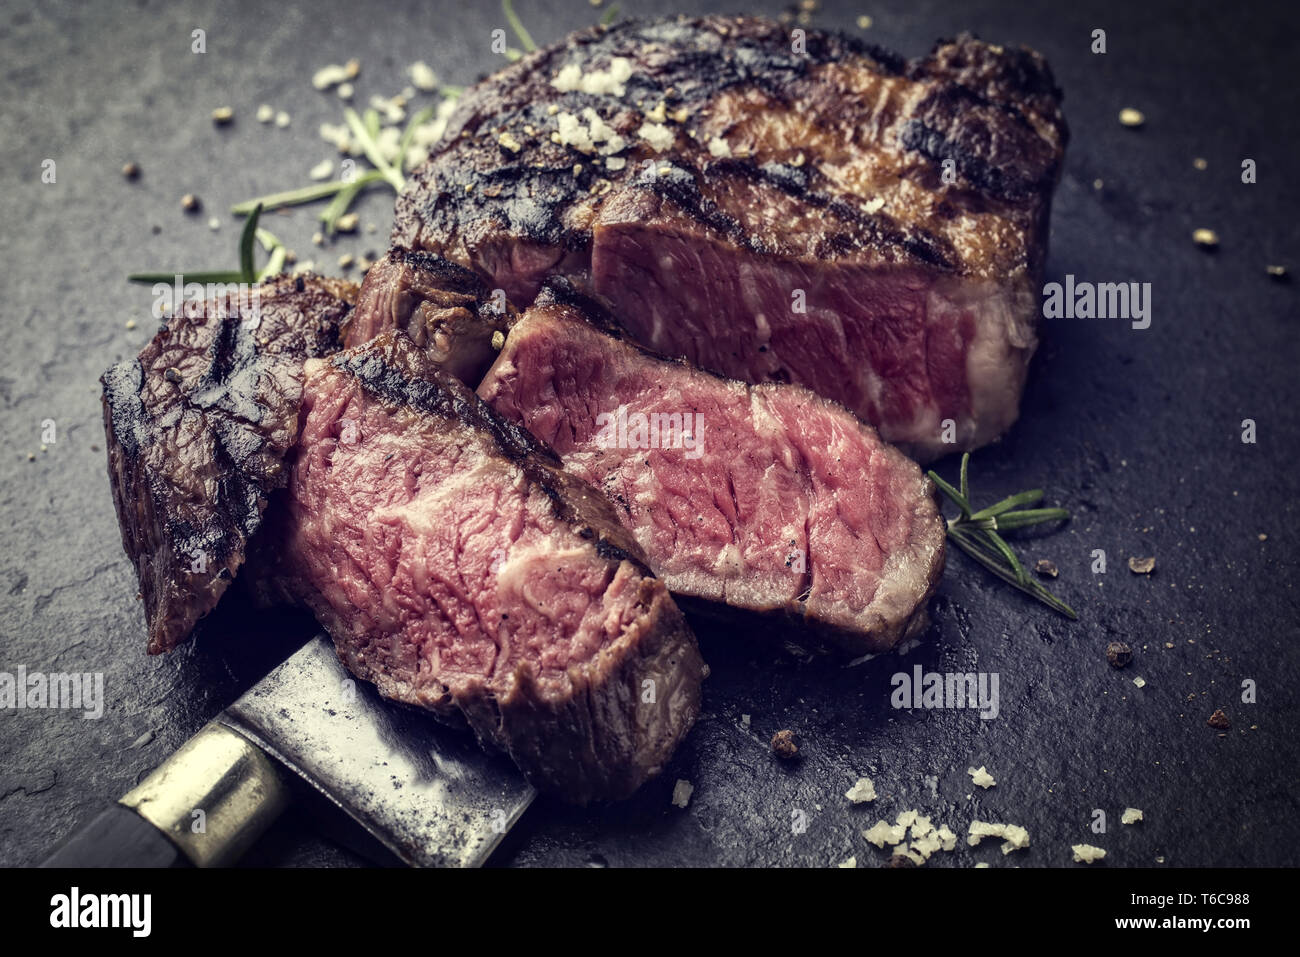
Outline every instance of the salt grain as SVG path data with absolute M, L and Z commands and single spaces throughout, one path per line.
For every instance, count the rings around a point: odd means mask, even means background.
M 424 61 L 418 61 L 409 67 L 409 74 L 415 87 L 421 90 L 428 92 L 436 90 L 438 85 L 438 80 L 435 72 Z
M 1127 127 L 1134 128 L 1141 127 L 1145 121 L 1144 115 L 1138 110 L 1131 108 L 1123 108 L 1119 114 L 1119 120 L 1121 124 Z

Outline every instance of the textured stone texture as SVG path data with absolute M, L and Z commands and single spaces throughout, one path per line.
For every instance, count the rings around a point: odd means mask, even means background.
M 1040 49 L 1058 73 L 1073 135 L 1055 207 L 1049 278 L 1152 282 L 1154 321 L 1145 332 L 1111 319 L 1049 322 L 1018 426 L 1002 444 L 974 456 L 973 481 L 981 503 L 1034 484 L 1077 515 L 1064 532 L 1021 542 L 1028 559 L 1051 558 L 1061 573 L 1050 585 L 1081 613 L 1072 624 L 993 581 L 958 554 L 952 558 L 925 642 L 902 658 L 878 658 L 853 667 L 804 660 L 745 635 L 700 626 L 712 672 L 701 721 L 665 776 L 616 809 L 577 811 L 539 803 L 497 857 L 507 864 L 834 864 L 854 854 L 862 866 L 887 860 L 859 836 L 877 819 L 914 806 L 963 835 L 958 851 L 933 863 L 1069 865 L 1072 842 L 1107 847 L 1106 865 L 1297 864 L 1298 704 L 1296 503 L 1297 345 L 1295 287 L 1266 278 L 1269 262 L 1296 268 L 1297 98 L 1287 66 L 1297 13 L 1199 3 L 1070 5 L 891 2 L 827 4 L 812 23 L 851 29 L 859 12 L 874 16 L 870 38 L 911 56 L 959 30 Z M 0 669 L 104 671 L 108 712 L 100 722 L 50 710 L 0 714 L 0 866 L 35 862 L 76 823 L 124 791 L 300 641 L 312 626 L 300 617 L 258 618 L 233 605 L 172 657 L 147 658 L 133 572 L 121 549 L 106 481 L 97 377 L 111 362 L 134 353 L 151 333 L 149 289 L 124 282 L 128 271 L 234 267 L 239 224 L 225 208 L 254 194 L 307 183 L 307 170 L 334 151 L 316 137 L 319 122 L 341 120 L 341 101 L 309 87 L 314 68 L 359 57 L 358 102 L 403 88 L 407 64 L 423 57 L 451 83 L 466 83 L 496 66 L 487 34 L 502 21 L 495 5 L 398 4 L 384 17 L 352 5 L 75 4 L 26 2 L 7 8 L 0 30 L 4 138 L 0 142 L 3 352 L 0 373 Z M 890 675 L 919 663 L 927 669 L 999 672 L 1002 715 L 889 709 Z M 300 255 L 330 268 L 341 253 L 383 252 L 393 197 L 375 189 L 359 208 L 379 228 L 320 251 L 310 245 L 315 206 L 266 220 Z M 282 823 L 252 857 L 262 864 L 357 864 L 300 812 Z M 517 3 L 536 39 L 548 42 L 597 17 L 586 3 Z M 971 817 L 1026 825 L 1032 845 L 1004 860 L 993 840 L 969 850 L 963 836 Z M 771 734 L 786 727 L 799 735 L 800 758 L 786 764 L 770 754 Z M 842 794 L 863 774 L 874 778 L 878 800 L 852 808 Z M 1119 672 L 1104 657 L 1108 640 L 1129 642 L 1135 660 Z M 261 101 L 293 115 L 288 130 L 255 122 Z M 1214 228 L 1222 245 L 1209 255 L 1190 241 L 1193 228 Z M 986 765 L 999 783 L 988 791 L 972 787 L 965 768 Z M 1146 113 L 1144 129 L 1124 129 L 1116 114 L 1129 105 Z M 677 778 L 696 787 L 685 811 L 669 805 Z M 1131 555 L 1157 557 L 1152 576 L 1129 573 Z M 204 200 L 202 215 L 186 216 L 178 201 L 188 191 Z M 39 452 L 42 420 L 55 419 L 58 441 Z M 1108 30 L 1108 54 L 1088 52 L 1093 28 Z M 1205 722 L 1221 706 L 1233 723 L 1222 736 Z M 1240 183 L 1242 158 L 1258 161 L 1258 185 Z M 1090 574 L 1090 550 L 1106 549 L 1108 574 Z M 1258 705 L 1239 702 L 1242 679 L 1258 681 Z M 1241 444 L 1241 419 L 1257 421 L 1259 444 Z M 210 111 L 232 105 L 235 123 L 216 129 Z M 207 54 L 189 52 L 193 28 L 207 29 Z M 1107 811 L 1108 833 L 1088 831 L 1094 807 Z M 1143 808 L 1144 823 L 1120 827 L 1124 806 Z M 43 159 L 57 161 L 57 183 L 39 182 Z M 143 171 L 134 183 L 119 172 L 132 159 Z M 793 833 L 795 811 L 807 814 L 807 831 Z M 637 13 L 669 8 L 643 0 Z

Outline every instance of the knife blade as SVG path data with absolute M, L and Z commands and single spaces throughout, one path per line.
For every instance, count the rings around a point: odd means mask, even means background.
M 412 866 L 476 866 L 482 864 L 531 803 L 536 792 L 504 757 L 485 754 L 468 735 L 440 725 L 429 716 L 381 698 L 372 686 L 352 678 L 341 665 L 327 636 L 315 637 L 202 729 L 134 789 L 65 843 L 42 866 L 163 865 L 186 861 L 201 866 L 219 866 L 236 861 L 289 803 L 288 774 L 300 777 L 403 862 Z M 184 858 L 175 860 L 156 842 L 159 831 Z

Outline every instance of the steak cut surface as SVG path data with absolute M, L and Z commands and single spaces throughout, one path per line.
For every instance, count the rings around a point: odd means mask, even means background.
M 925 607 L 944 566 L 945 527 L 929 482 L 918 467 L 843 408 L 801 387 L 781 384 L 747 385 L 656 356 L 603 330 L 613 324 L 563 280 L 552 280 L 513 328 L 478 392 L 497 411 L 555 448 L 568 470 L 603 491 L 649 558 L 650 566 L 674 593 L 751 611 L 784 613 L 808 623 L 849 653 L 884 651 L 926 624 Z
M 355 308 L 344 331 L 345 346 L 359 346 L 384 331 L 402 331 L 428 352 L 431 359 L 460 380 L 476 385 L 494 358 L 493 335 L 504 330 L 515 309 L 507 303 L 504 292 L 494 297 L 479 276 L 472 271 L 425 252 L 393 248 L 368 270 Z
M 529 302 L 549 275 L 567 276 L 610 301 L 633 338 L 655 350 L 748 382 L 797 382 L 839 402 L 879 429 L 882 437 L 923 460 L 991 442 L 1013 423 L 1033 350 L 1052 192 L 1059 177 L 1067 135 L 1058 89 L 1043 57 L 962 36 L 911 62 L 842 35 L 805 30 L 797 41 L 786 26 L 761 18 L 711 16 L 633 21 L 589 29 L 527 56 L 467 91 L 434 152 L 398 199 L 393 244 L 433 252 L 473 269 L 517 303 Z
M 701 680 L 707 673 L 692 633 L 663 583 L 652 576 L 637 545 L 599 493 L 564 471 L 552 452 L 503 419 L 399 332 L 382 334 L 365 345 L 307 365 L 302 436 L 280 521 L 285 590 L 304 601 L 333 638 L 344 665 L 388 697 L 450 718 L 462 715 L 483 745 L 506 751 L 534 785 L 574 802 L 624 797 L 661 769 L 699 713 Z
M 340 327 L 357 295 L 355 284 L 315 277 L 281 277 L 264 282 L 246 294 L 228 288 L 205 302 L 187 302 L 170 317 L 136 358 L 113 366 L 102 377 L 108 470 L 124 547 L 136 568 L 148 627 L 148 652 L 168 652 L 187 637 L 198 620 L 213 609 L 244 561 L 246 545 L 261 524 L 270 493 L 288 480 L 285 458 L 297 440 L 303 361 L 338 350 Z

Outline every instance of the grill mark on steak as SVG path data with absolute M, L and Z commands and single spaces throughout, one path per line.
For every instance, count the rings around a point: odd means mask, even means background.
M 758 255 L 779 255 L 783 248 L 771 239 L 750 231 L 745 224 L 705 196 L 700 184 L 719 190 L 732 189 L 737 181 L 747 181 L 760 189 L 773 188 L 811 208 L 823 210 L 828 215 L 813 253 L 842 255 L 865 248 L 900 249 L 909 259 L 948 269 L 956 265 L 955 251 L 941 237 L 875 216 L 869 216 L 856 207 L 811 188 L 809 173 L 778 163 L 757 164 L 744 160 L 722 159 L 702 170 L 677 160 L 663 172 L 628 184 L 630 190 L 645 190 L 666 199 L 678 209 L 731 242 Z
M 883 651 L 925 627 L 925 607 L 944 566 L 945 529 L 929 482 L 915 466 L 840 407 L 797 386 L 745 384 L 720 378 L 605 333 L 609 321 L 587 322 L 581 306 L 595 304 L 562 279 L 552 279 L 512 329 L 499 356 L 477 391 L 497 412 L 535 431 L 540 441 L 553 441 L 565 467 L 620 502 L 619 516 L 647 555 L 651 566 L 677 596 L 724 603 L 742 611 L 789 616 L 811 626 L 814 634 L 853 654 Z M 704 415 L 702 455 L 690 462 L 678 447 L 612 447 L 603 441 L 596 414 L 621 409 L 648 416 L 690 412 Z M 802 569 L 792 564 L 790 539 L 805 559 Z
M 438 368 L 402 333 L 396 332 L 307 367 L 302 438 L 283 513 L 284 589 L 305 602 L 332 636 L 344 665 L 387 697 L 430 710 L 443 718 L 462 717 L 484 746 L 504 750 L 536 786 L 576 803 L 626 796 L 662 768 L 699 713 L 700 683 L 708 673 L 684 618 L 602 496 L 561 468 L 555 455 L 515 425 L 499 418 L 461 382 Z M 342 439 L 342 422 L 352 422 L 355 441 Z M 644 701 L 645 681 L 654 681 L 655 701 Z
M 984 190 L 1001 185 L 989 165 L 1012 155 L 1009 149 L 980 165 L 975 132 L 961 125 L 960 106 L 997 106 L 997 132 L 1010 143 L 1031 144 L 1026 135 L 1041 134 L 1057 151 L 1033 150 L 1045 169 L 1033 181 L 1055 176 L 1067 132 L 1059 110 L 1059 92 L 1042 58 L 1030 51 L 1009 51 L 963 37 L 939 43 L 928 57 L 910 62 L 841 35 L 807 31 L 807 55 L 793 53 L 786 27 L 760 18 L 705 17 L 672 21 L 625 21 L 611 28 L 595 27 L 528 56 L 465 93 L 435 157 L 413 175 L 413 183 L 399 198 L 394 244 L 430 249 L 477 268 L 466 247 L 491 238 L 501 228 L 519 240 L 571 250 L 589 249 L 588 211 L 599 208 L 601 196 L 591 197 L 592 187 L 604 179 L 618 186 L 638 178 L 644 162 L 659 156 L 634 141 L 624 171 L 596 174 L 587 157 L 548 138 L 555 125 L 550 105 L 575 114 L 590 106 L 630 140 L 643 115 L 632 105 L 641 100 L 647 109 L 662 98 L 672 111 L 685 108 L 690 115 L 683 128 L 705 127 L 720 98 L 738 89 L 760 96 L 779 108 L 821 102 L 814 125 L 841 123 L 834 85 L 821 72 L 847 64 L 865 74 L 923 95 L 897 108 L 926 110 L 901 128 L 935 131 L 955 127 L 943 140 L 959 151 L 951 157 L 981 175 L 953 188 Z M 553 89 L 549 83 L 565 63 L 602 69 L 617 55 L 631 59 L 635 67 L 622 98 Z M 942 223 L 919 219 L 920 210 L 908 210 L 906 223 L 877 215 L 869 221 L 883 224 L 881 234 L 857 245 L 887 249 L 900 243 L 899 233 L 927 256 L 945 248 Z M 681 136 L 665 157 L 688 167 L 712 167 L 703 143 Z M 722 160 L 741 175 L 772 175 L 773 159 L 757 154 L 749 160 Z M 514 154 L 497 143 L 496 132 L 526 128 L 535 132 L 516 136 L 525 148 Z M 969 255 L 928 260 L 962 271 L 980 268 Z M 708 225 L 725 229 L 705 205 L 687 204 Z M 936 181 L 943 156 L 918 150 Z M 901 145 L 906 151 L 931 140 L 913 131 Z M 892 143 L 854 143 L 856 149 L 894 150 Z M 817 192 L 820 202 L 831 203 L 838 197 Z M 575 161 L 584 163 L 582 174 L 572 174 Z
M 102 376 L 108 471 L 124 547 L 136 568 L 148 626 L 150 654 L 170 651 L 188 636 L 196 622 L 213 608 L 243 564 L 247 545 L 260 526 L 269 494 L 287 481 L 284 461 L 297 438 L 303 360 L 337 350 L 340 325 L 357 293 L 352 284 L 312 277 L 279 277 L 258 286 L 258 315 L 245 317 L 240 310 L 252 304 L 231 290 L 199 306 L 191 304 L 169 318 L 137 358 L 117 364 Z
M 1045 140 L 1030 126 L 1014 121 L 1021 116 L 1015 108 L 1002 104 L 988 104 L 969 88 L 956 87 L 939 90 L 924 99 L 916 108 L 914 117 L 904 125 L 900 141 L 906 148 L 918 151 L 937 163 L 952 158 L 959 172 L 985 194 L 1010 202 L 1024 201 L 1052 187 L 1057 173 L 1057 152 L 1054 144 Z
M 794 52 L 785 26 L 757 18 L 703 17 L 625 23 L 585 31 L 527 57 L 467 91 L 431 159 L 412 175 L 397 204 L 393 243 L 433 251 L 474 270 L 520 303 L 532 300 L 548 276 L 565 276 L 612 300 L 629 335 L 655 350 L 744 381 L 800 383 L 845 405 L 910 454 L 925 460 L 992 442 L 1014 422 L 1036 336 L 1037 308 L 1051 199 L 1068 135 L 1054 78 L 1040 55 L 1028 50 L 1009 50 L 964 36 L 939 42 L 928 56 L 907 62 L 837 36 L 808 31 L 806 56 Z M 560 142 L 557 116 L 592 110 L 629 144 L 612 160 Z M 633 65 L 622 96 L 559 90 L 551 84 L 565 66 L 606 70 L 617 56 Z M 673 143 L 661 154 L 637 137 L 638 128 L 661 102 Z M 807 295 L 807 312 L 795 315 L 790 299 L 797 291 Z M 955 423 L 956 442 L 947 441 L 945 421 Z M 500 145 L 507 132 L 520 149 Z

